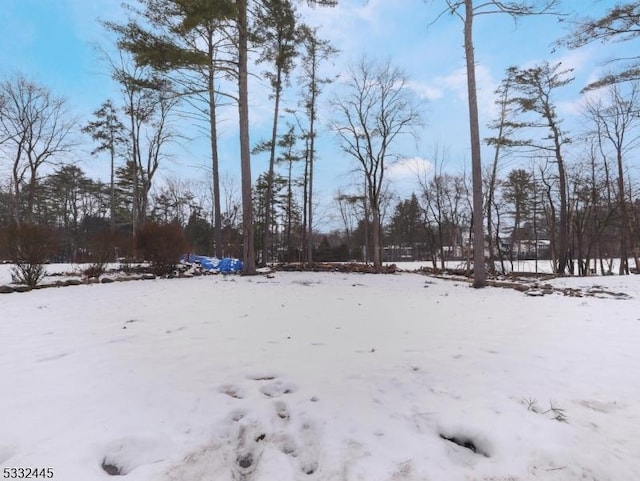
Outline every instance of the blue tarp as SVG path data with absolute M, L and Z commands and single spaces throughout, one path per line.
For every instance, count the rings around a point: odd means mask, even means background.
M 243 264 L 240 260 L 231 258 L 224 258 L 219 261 L 218 270 L 222 273 L 233 273 L 242 271 Z
M 232 258 L 224 258 L 220 259 L 192 254 L 183 256 L 182 261 L 189 263 L 197 263 L 204 269 L 209 271 L 214 270 L 223 273 L 233 273 L 242 272 L 243 264 L 240 260 Z

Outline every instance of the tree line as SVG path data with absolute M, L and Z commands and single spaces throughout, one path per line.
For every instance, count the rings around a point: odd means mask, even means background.
M 468 76 L 472 151 L 471 175 L 444 172 L 445 159 L 435 154 L 431 172 L 415 172 L 419 193 L 395 204 L 386 170 L 401 155 L 399 138 L 419 135 L 424 128 L 423 109 L 403 72 L 388 61 L 365 57 L 348 67 L 340 95 L 327 100 L 332 112 L 330 127 L 357 174 L 359 187 L 336 193 L 334 211 L 344 225 L 342 232 L 322 235 L 315 232 L 317 211 L 314 190 L 319 99 L 333 78 L 322 73 L 338 51 L 298 17 L 295 2 L 289 0 L 221 1 L 181 0 L 139 0 L 125 5 L 127 21 L 101 23 L 114 39 L 114 48 L 104 48 L 106 64 L 121 93 L 120 99 L 105 99 L 89 120 L 80 123 L 69 115 L 67 103 L 46 88 L 22 76 L 7 77 L 0 83 L 0 153 L 6 176 L 0 190 L 0 221 L 4 227 L 39 224 L 58 230 L 64 241 L 57 253 L 60 259 L 78 260 L 92 252 L 88 239 L 99 230 L 123 234 L 117 249 L 127 255 L 135 255 L 135 235 L 149 222 L 181 225 L 192 248 L 208 255 L 242 257 L 247 275 L 255 272 L 256 263 L 364 259 L 378 265 L 391 256 L 428 258 L 436 266 L 453 257 L 465 257 L 478 287 L 484 285 L 484 269 L 495 272 L 522 255 L 551 258 L 556 272 L 591 273 L 595 259 L 621 258 L 619 273 L 629 273 L 638 257 L 637 195 L 629 164 L 637 143 L 637 69 L 633 61 L 584 89 L 601 93 L 584 102 L 582 132 L 566 132 L 557 112 L 556 93 L 573 81 L 570 70 L 545 62 L 529 68 L 509 67 L 496 94 L 498 117 L 491 122 L 492 137 L 483 140 L 493 151 L 493 158 L 481 164 L 474 78 L 473 19 L 492 12 L 513 16 L 556 15 L 559 2 L 500 2 L 444 1 L 443 13 L 462 19 Z M 175 178 L 156 186 L 158 171 L 170 155 L 170 145 L 180 138 L 186 119 L 209 138 L 211 180 L 197 187 Z M 558 42 L 578 49 L 594 40 L 633 39 L 640 14 L 640 2 L 628 2 L 609 11 L 603 18 L 575 20 L 572 34 Z M 241 186 L 220 177 L 218 146 L 219 110 L 231 104 L 238 108 Z M 271 134 L 266 138 L 250 143 L 248 74 L 259 72 L 268 84 L 272 106 Z M 79 151 L 78 124 L 93 143 L 93 155 L 107 155 L 111 163 L 109 183 L 89 179 L 73 156 Z M 250 156 L 268 155 L 268 168 L 252 182 Z M 283 109 L 283 97 L 297 90 L 297 109 Z M 313 4 L 330 7 L 337 2 L 317 0 Z M 505 170 L 514 160 L 527 167 Z

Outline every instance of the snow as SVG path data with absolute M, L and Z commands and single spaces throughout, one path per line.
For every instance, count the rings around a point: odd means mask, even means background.
M 64 287 L 0 295 L 0 467 L 53 467 L 56 481 L 110 480 L 106 470 L 115 469 L 131 481 L 248 481 L 551 480 L 631 480 L 640 477 L 640 381 L 636 370 L 640 362 L 639 276 L 558 279 L 551 282 L 558 287 L 600 286 L 630 295 L 628 300 L 567 297 L 558 294 L 530 297 L 511 289 L 470 289 L 467 284 L 407 273 L 390 275 L 279 272 L 267 277 L 214 276 Z

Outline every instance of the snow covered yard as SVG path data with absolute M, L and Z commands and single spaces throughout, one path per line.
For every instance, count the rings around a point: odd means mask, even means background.
M 276 273 L 274 277 L 203 277 L 56 288 L 0 296 L 0 467 L 52 467 L 55 481 L 111 480 L 108 470 L 129 480 L 220 481 L 401 481 L 632 480 L 640 478 L 640 348 L 640 276 L 555 281 L 566 284 L 610 283 L 634 298 L 626 300 L 550 296 L 529 297 L 510 289 L 471 290 L 466 284 L 431 279 L 415 274 L 385 275 L 351 275 L 328 273 Z

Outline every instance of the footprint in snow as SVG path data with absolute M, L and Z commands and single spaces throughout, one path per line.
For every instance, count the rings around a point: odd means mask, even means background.
M 218 392 L 219 392 L 235 399 L 242 399 L 246 396 L 243 391 L 240 387 L 230 384 L 226 384 L 218 387 Z
M 236 409 L 238 410 L 231 411 L 228 416 L 229 419 L 234 422 L 238 422 L 243 419 L 247 416 L 247 412 L 246 411 L 241 409 Z
M 105 447 L 105 453 L 101 461 L 101 467 L 108 474 L 114 476 L 126 475 L 138 467 L 143 465 L 161 462 L 168 458 L 171 454 L 173 449 L 171 440 L 166 435 L 158 433 L 147 434 L 126 437 L 115 440 Z
M 271 398 L 278 397 L 287 394 L 293 393 L 297 391 L 297 386 L 292 383 L 287 383 L 279 380 L 277 381 L 268 383 L 260 388 L 260 392 L 264 395 Z
M 320 450 L 319 436 L 315 423 L 307 419 L 301 418 L 294 428 L 293 424 L 287 423 L 287 429 L 274 434 L 273 439 L 281 452 L 287 456 L 296 470 L 306 475 L 311 475 L 317 472 L 319 468 Z
M 281 401 L 275 401 L 274 404 L 275 409 L 277 417 L 287 423 L 290 419 L 290 414 L 288 409 L 286 403 L 285 403 Z
M 277 376 L 274 374 L 270 373 L 266 372 L 268 373 L 258 373 L 248 376 L 248 379 L 256 381 L 270 381 L 275 380 Z
M 454 461 L 464 465 L 468 465 L 474 462 L 473 455 L 484 456 L 482 457 L 490 458 L 493 451 L 492 445 L 488 438 L 482 432 L 462 426 L 452 429 L 440 429 L 439 436 L 447 445 L 448 449 L 448 453 Z
M 319 445 L 319 434 L 315 423 L 309 420 L 303 420 L 300 429 L 300 437 L 302 445 L 299 457 L 300 469 L 304 474 L 311 475 L 315 473 L 319 467 L 320 450 Z
M 261 459 L 267 437 L 265 432 L 257 422 L 242 423 L 239 429 L 235 448 L 234 479 L 245 480 L 249 480 L 255 471 Z

